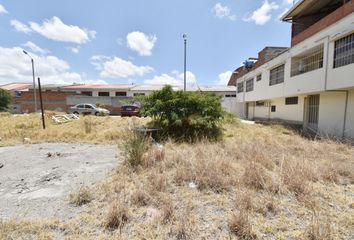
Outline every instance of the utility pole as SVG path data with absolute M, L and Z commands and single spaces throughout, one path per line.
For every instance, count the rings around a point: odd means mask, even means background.
M 42 93 L 41 89 L 40 78 L 38 78 L 38 80 L 39 93 L 40 101 L 41 112 L 42 120 L 42 126 L 44 130 L 46 128 L 45 124 L 44 111 L 43 106 Z
M 34 102 L 34 112 L 37 112 L 37 106 L 36 91 L 35 75 L 34 68 L 34 61 L 33 59 L 27 51 L 23 50 L 23 53 L 30 57 L 32 66 L 32 70 L 33 82 Z
M 183 34 L 184 44 L 184 91 L 186 91 L 186 62 L 187 58 L 186 60 L 187 48 L 187 35 L 185 34 Z

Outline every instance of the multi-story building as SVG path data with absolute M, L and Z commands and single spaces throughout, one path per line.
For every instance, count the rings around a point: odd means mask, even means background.
M 229 84 L 237 87 L 237 112 L 240 117 L 250 119 L 279 120 L 302 124 L 304 129 L 324 135 L 354 138 L 354 0 L 299 0 L 281 19 L 292 24 L 292 31 L 291 48 L 267 48 L 259 54 L 259 58 L 252 68 L 248 69 L 242 68 L 236 69 L 231 78 Z M 275 54 L 265 59 L 264 51 L 277 50 Z

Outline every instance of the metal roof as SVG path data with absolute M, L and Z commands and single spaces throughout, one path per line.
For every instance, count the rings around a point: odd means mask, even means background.
M 28 90 L 31 85 L 32 84 L 26 83 L 8 83 L 10 84 L 1 85 L 0 88 L 5 90 L 12 91 L 20 91 L 20 90 L 24 91 Z
M 100 85 L 93 84 L 89 85 L 76 85 L 66 86 L 62 88 L 65 89 L 80 89 L 95 90 L 97 89 L 106 90 L 125 89 L 130 89 L 135 86 L 133 85 L 126 84 L 124 85 L 106 85 L 104 84 Z

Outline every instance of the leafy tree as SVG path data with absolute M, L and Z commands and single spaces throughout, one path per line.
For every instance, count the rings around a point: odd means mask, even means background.
M 201 92 L 193 92 L 173 91 L 172 86 L 167 86 L 159 91 L 155 91 L 148 96 L 138 98 L 143 101 L 143 105 L 141 109 L 141 114 L 144 116 L 149 116 L 153 118 L 152 122 L 150 124 L 154 127 L 160 127 L 163 135 L 171 137 L 179 141 L 193 141 L 204 138 L 211 140 L 219 140 L 222 134 L 221 123 L 223 115 L 220 98 L 212 94 Z
M 11 101 L 11 97 L 10 93 L 6 90 L 2 89 L 0 89 L 0 111 L 6 110 Z

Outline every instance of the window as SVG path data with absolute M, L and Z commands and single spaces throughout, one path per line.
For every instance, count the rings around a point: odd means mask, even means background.
M 254 79 L 250 79 L 246 81 L 246 92 L 249 92 L 254 90 Z
M 244 91 L 244 82 L 241 82 L 237 84 L 237 92 L 240 93 Z
M 109 96 L 109 92 L 98 92 L 98 96 Z
M 265 106 L 265 102 L 263 101 L 256 101 L 256 106 Z
M 93 109 L 93 106 L 89 105 L 86 104 L 85 107 L 87 109 Z
M 84 108 L 84 105 L 80 104 L 82 105 L 78 105 L 75 107 L 80 108 Z
M 350 35 L 338 40 L 335 42 L 334 59 L 334 68 L 336 68 L 340 67 L 354 63 L 354 33 Z
M 134 93 L 133 96 L 145 96 L 145 93 Z
M 271 107 L 271 112 L 276 112 L 276 107 L 277 106 L 273 105 Z
M 285 98 L 285 105 L 297 105 L 298 103 L 298 97 L 287 97 L 289 98 Z
M 285 66 L 284 64 L 282 65 L 277 67 L 271 70 L 270 71 L 270 80 L 269 84 L 270 86 L 282 83 L 284 82 L 284 70 Z
M 92 96 L 92 92 L 90 91 L 82 91 L 81 94 L 84 95 L 88 96 Z
M 323 55 L 324 45 L 322 44 L 320 45 L 315 47 L 291 59 L 291 76 L 295 76 L 298 75 L 318 69 L 322 68 L 323 66 Z
M 115 96 L 119 96 L 123 97 L 127 96 L 127 93 L 125 92 L 117 92 L 116 91 Z
M 260 75 L 257 75 L 256 80 L 257 81 L 261 81 L 262 79 L 262 74 L 258 74 Z
M 227 98 L 236 97 L 236 94 L 226 94 L 225 97 Z

